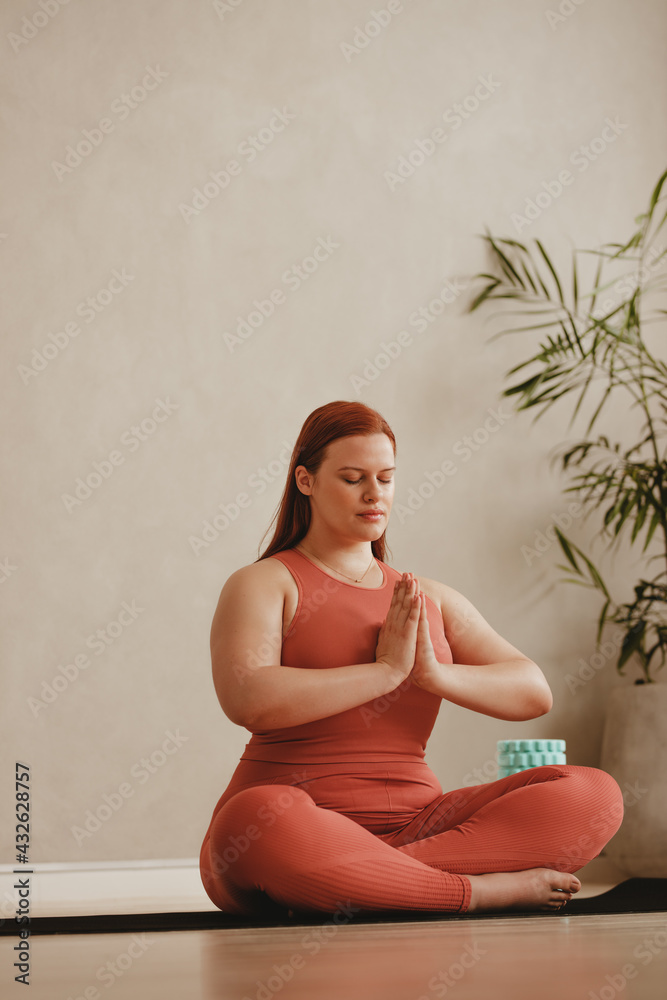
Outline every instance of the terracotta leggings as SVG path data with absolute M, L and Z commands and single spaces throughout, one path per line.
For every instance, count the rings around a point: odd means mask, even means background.
M 241 760 L 229 785 L 216 806 L 200 852 L 200 874 L 208 897 L 223 911 L 246 915 L 263 915 L 287 910 L 333 912 L 347 904 L 362 910 L 466 911 L 470 901 L 470 881 L 464 875 L 514 871 L 542 867 L 573 873 L 597 856 L 619 827 L 623 816 L 623 797 L 617 782 L 607 773 L 595 768 L 570 765 L 543 765 L 495 781 L 444 792 L 426 762 L 286 764 Z

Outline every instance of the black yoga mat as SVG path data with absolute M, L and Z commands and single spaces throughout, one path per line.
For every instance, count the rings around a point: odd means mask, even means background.
M 280 926 L 322 925 L 333 916 L 323 913 L 283 911 L 280 915 L 267 917 L 239 917 L 219 911 L 196 912 L 137 913 L 98 915 L 37 917 L 30 920 L 30 934 L 117 933 L 121 932 L 253 928 Z M 510 910 L 490 913 L 461 914 L 414 911 L 364 911 L 345 918 L 344 924 L 454 920 L 495 919 L 522 916 L 539 916 L 548 919 L 581 915 L 652 912 L 667 912 L 667 878 L 631 878 L 599 895 L 578 900 L 575 896 L 559 912 Z M 12 921 L 5 921 L 0 929 L 0 933 L 17 935 L 17 925 Z

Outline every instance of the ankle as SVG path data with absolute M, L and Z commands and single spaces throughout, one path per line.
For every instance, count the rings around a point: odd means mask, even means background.
M 470 898 L 466 912 L 470 913 L 478 911 L 483 906 L 483 876 L 465 875 L 470 883 Z

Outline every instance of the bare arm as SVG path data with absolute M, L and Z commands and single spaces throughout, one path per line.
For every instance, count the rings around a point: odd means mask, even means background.
M 281 664 L 283 595 L 275 568 L 256 563 L 235 572 L 223 586 L 210 633 L 214 684 L 222 709 L 231 721 L 253 731 L 294 726 L 331 716 L 363 704 L 394 690 L 409 673 L 413 665 L 419 609 L 415 588 L 404 584 L 395 592 L 385 623 L 380 631 L 375 661 L 326 669 L 297 668 Z
M 424 580 L 427 590 L 440 605 L 447 639 L 451 648 L 454 664 L 439 664 L 433 655 L 430 664 L 424 666 L 414 679 L 421 686 L 460 706 L 500 719 L 511 721 L 523 721 L 543 715 L 550 711 L 553 701 L 549 686 L 540 667 L 492 629 L 472 603 L 455 590 L 435 581 Z M 428 644 L 427 625 L 425 635 Z

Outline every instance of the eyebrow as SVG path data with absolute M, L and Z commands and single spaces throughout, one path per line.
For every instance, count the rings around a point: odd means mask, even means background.
M 337 471 L 344 471 L 348 470 L 353 471 L 358 471 L 362 472 L 366 471 L 364 468 L 346 466 L 338 469 Z M 395 471 L 396 467 L 390 467 L 380 470 L 382 472 L 386 472 Z

